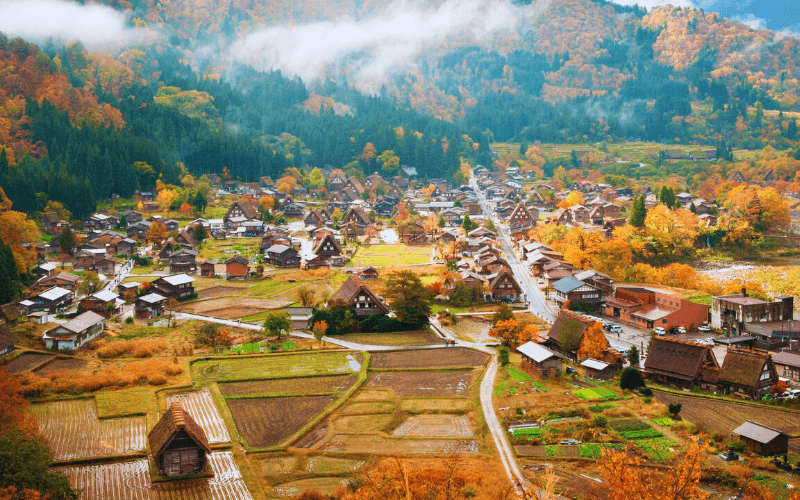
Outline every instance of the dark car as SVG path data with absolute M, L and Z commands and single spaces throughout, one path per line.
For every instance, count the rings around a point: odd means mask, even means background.
M 725 461 L 737 461 L 739 460 L 739 456 L 736 452 L 730 451 L 726 451 L 720 455 L 720 459 L 721 458 Z
M 576 374 L 578 373 L 577 369 L 571 366 L 566 366 L 565 368 L 565 372 L 568 374 Z

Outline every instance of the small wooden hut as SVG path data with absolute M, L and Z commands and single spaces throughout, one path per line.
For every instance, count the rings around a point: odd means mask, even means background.
M 174 477 L 202 473 L 207 467 L 207 456 L 211 451 L 205 432 L 183 408 L 180 404 L 174 402 L 147 436 L 152 455 L 160 476 Z

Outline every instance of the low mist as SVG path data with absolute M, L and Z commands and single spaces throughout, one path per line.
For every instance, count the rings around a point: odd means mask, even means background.
M 10 38 L 17 37 L 40 43 L 50 39 L 61 43 L 78 40 L 91 49 L 106 49 L 126 46 L 137 42 L 152 34 L 149 30 L 128 27 L 126 15 L 109 7 L 100 5 L 82 5 L 72 2 L 53 0 L 0 0 L 0 30 Z
M 476 42 L 516 28 L 520 17 L 519 9 L 506 1 L 452 0 L 435 9 L 425 9 L 403 3 L 390 4 L 380 13 L 361 20 L 325 21 L 294 27 L 276 26 L 257 30 L 237 41 L 231 47 L 229 57 L 262 70 L 275 69 L 311 81 L 325 74 L 326 70 L 341 69 L 345 64 L 349 68 L 348 79 L 366 90 L 377 91 L 391 73 L 411 65 L 415 57 L 427 48 L 451 38 L 468 36 Z

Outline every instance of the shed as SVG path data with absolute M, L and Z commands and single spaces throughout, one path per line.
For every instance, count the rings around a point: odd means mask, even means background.
M 247 279 L 249 274 L 249 263 L 248 259 L 242 256 L 235 256 L 225 261 L 227 278 L 230 280 L 237 279 Z
M 293 329 L 306 330 L 311 328 L 314 308 L 312 307 L 286 307 L 282 309 L 290 315 L 291 324 Z
M 613 365 L 599 360 L 589 358 L 582 362 L 581 366 L 585 369 L 586 377 L 599 380 L 608 380 L 613 378 L 614 374 Z
M 210 261 L 207 261 L 200 264 L 200 272 L 201 276 L 206 277 L 214 277 L 216 274 L 216 263 L 215 259 Z
M 784 455 L 788 454 L 788 447 L 789 435 L 779 430 L 759 424 L 748 419 L 746 422 L 732 431 L 732 435 L 737 435 L 740 439 L 750 450 L 763 456 Z
M 203 472 L 207 465 L 206 455 L 212 453 L 205 432 L 183 408 L 180 404 L 173 403 L 148 435 L 148 443 L 159 475 L 172 477 Z
M 534 342 L 530 341 L 520 346 L 516 350 L 522 354 L 522 361 L 520 367 L 524 372 L 536 378 L 545 379 L 549 379 L 554 377 L 561 372 L 561 356 L 551 351 L 545 347 Z
M 4 355 L 9 354 L 15 350 L 15 345 L 14 336 L 9 327 L 5 322 L 0 325 L 0 356 Z

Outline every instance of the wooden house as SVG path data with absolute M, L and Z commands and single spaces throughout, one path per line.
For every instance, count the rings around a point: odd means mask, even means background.
M 544 344 L 550 348 L 574 357 L 572 353 L 579 346 L 585 332 L 595 321 L 581 314 L 565 309 L 561 309 L 548 334 Z M 570 338 L 575 337 L 574 349 L 571 351 L 561 344 Z
M 604 296 L 599 289 L 589 284 L 579 280 L 571 276 L 567 276 L 553 283 L 552 288 L 554 292 L 553 298 L 562 306 L 568 302 L 575 304 L 585 304 L 585 306 L 593 310 L 597 309 L 601 303 Z
M 250 202 L 245 199 L 241 199 L 233 203 L 223 218 L 224 223 L 226 228 L 234 228 L 240 222 L 256 218 L 257 214 L 257 210 Z
M 767 352 L 754 350 L 733 349 L 729 347 L 719 374 L 718 384 L 725 393 L 737 393 L 751 399 L 758 400 L 772 386 L 778 382 L 778 375 L 772 359 Z
M 53 287 L 29 298 L 32 303 L 28 308 L 30 312 L 44 311 L 52 313 L 56 313 L 61 312 L 68 308 L 72 303 L 74 299 L 74 292 L 60 287 Z
M 172 252 L 167 256 L 170 264 L 170 272 L 178 274 L 181 273 L 194 273 L 197 269 L 196 259 L 199 254 L 197 251 L 184 248 L 181 248 L 179 251 Z
M 206 277 L 212 277 L 216 276 L 216 272 L 215 268 L 216 264 L 216 261 L 207 261 L 200 264 L 200 272 L 201 276 Z
M 359 272 L 359 277 L 363 280 L 373 280 L 378 278 L 379 273 L 377 269 L 373 267 L 368 267 Z
M 790 436 L 785 432 L 748 420 L 732 431 L 732 435 L 736 436 L 753 452 L 763 456 L 788 455 L 789 440 Z
M 675 385 L 685 388 L 690 388 L 695 385 L 708 389 L 716 389 L 716 384 L 720 374 L 720 368 L 710 346 L 696 343 L 661 337 L 653 337 L 648 349 L 643 371 L 646 377 L 659 383 Z
M 588 378 L 598 380 L 611 380 L 614 376 L 614 371 L 613 366 L 603 361 L 589 358 L 583 361 L 581 364 L 585 371 L 585 376 Z
M 159 475 L 170 477 L 175 477 L 201 473 L 208 467 L 207 456 L 211 451 L 205 432 L 183 408 L 180 404 L 173 403 L 158 422 L 148 434 L 148 443 Z
M 122 303 L 119 299 L 119 295 L 107 290 L 102 290 L 91 295 L 80 301 L 81 306 L 84 311 L 91 311 L 108 318 L 120 312 Z
M 15 341 L 14 336 L 9 327 L 7 323 L 3 322 L 5 323 L 0 324 L 0 357 L 11 353 L 15 350 Z
M 297 250 L 288 246 L 281 244 L 275 244 L 268 248 L 265 253 L 268 264 L 277 267 L 286 268 L 295 267 L 299 267 L 301 259 Z
M 397 231 L 400 241 L 410 244 L 418 244 L 427 242 L 427 234 L 424 225 L 421 221 L 417 220 L 410 223 L 399 225 Z
M 341 222 L 341 225 L 345 226 L 349 224 L 354 224 L 358 231 L 358 235 L 364 234 L 367 226 L 371 223 L 367 214 L 363 212 L 360 208 L 351 208 L 345 215 Z
M 331 191 L 338 191 L 343 189 L 347 183 L 347 179 L 340 170 L 332 173 L 328 180 L 328 189 Z
M 530 341 L 516 348 L 521 355 L 522 360 L 520 366 L 521 370 L 536 379 L 551 379 L 561 372 L 562 362 L 562 357 L 543 346 L 534 342 Z
M 105 318 L 91 311 L 87 311 L 71 320 L 52 329 L 45 331 L 43 338 L 46 348 L 58 350 L 75 350 L 98 336 L 103 332 L 105 324 Z
M 193 286 L 194 279 L 185 274 L 178 274 L 159 278 L 151 282 L 151 288 L 154 292 L 169 298 L 181 299 L 195 294 Z
M 495 301 L 502 300 L 508 300 L 514 302 L 521 300 L 522 292 L 520 287 L 509 270 L 504 267 L 494 278 L 490 280 L 488 285 L 490 293 Z
M 167 299 L 168 298 L 156 293 L 151 293 L 137 298 L 134 305 L 134 314 L 136 318 L 143 319 L 151 318 L 161 316 L 164 312 L 164 304 Z
M 388 314 L 389 310 L 381 298 L 369 289 L 358 276 L 350 275 L 349 277 L 331 298 L 331 302 L 342 301 L 355 309 L 357 316 L 384 315 Z
M 225 261 L 224 263 L 226 267 L 226 273 L 229 280 L 238 279 L 238 280 L 247 279 L 249 275 L 249 263 L 248 259 L 242 256 L 235 256 Z
M 137 282 L 124 282 L 119 285 L 117 289 L 120 296 L 126 301 L 133 301 L 136 297 L 138 293 L 141 284 Z
M 314 254 L 326 260 L 336 256 L 342 255 L 342 250 L 341 246 L 333 234 L 327 232 L 321 237 L 313 250 Z
M 508 219 L 509 229 L 509 234 L 516 240 L 527 237 L 528 231 L 537 225 L 538 217 L 538 210 L 534 208 L 530 208 L 526 206 L 524 201 L 520 201 L 514 209 Z

